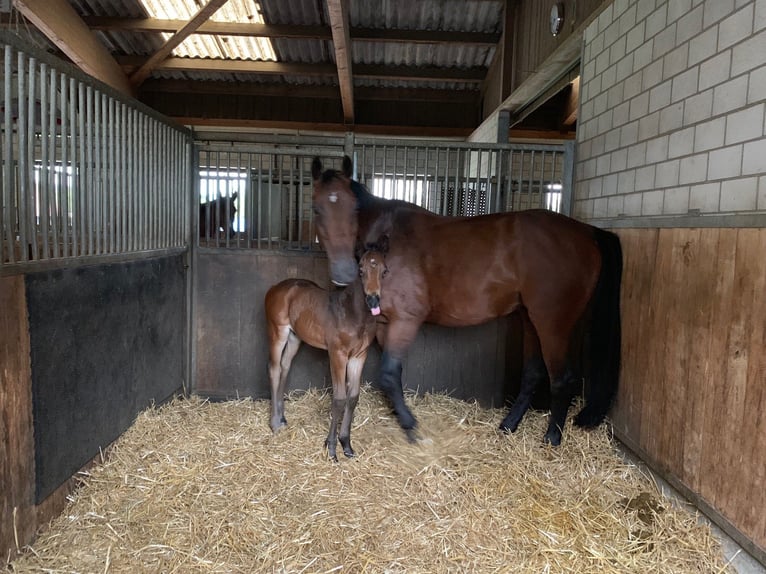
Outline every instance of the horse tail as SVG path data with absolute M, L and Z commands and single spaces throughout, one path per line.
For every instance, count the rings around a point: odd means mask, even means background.
M 586 360 L 588 377 L 585 382 L 585 405 L 575 418 L 575 424 L 584 428 L 594 428 L 601 423 L 609 410 L 617 392 L 620 366 L 621 339 L 620 296 L 622 269 L 622 251 L 619 238 L 616 234 L 599 228 L 594 228 L 595 239 L 598 245 L 602 260 L 600 273 L 592 301 L 592 310 L 589 333 L 588 356 Z

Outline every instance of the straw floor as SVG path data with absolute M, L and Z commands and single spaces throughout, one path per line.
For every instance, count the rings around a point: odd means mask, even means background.
M 289 427 L 274 437 L 268 428 L 269 402 L 248 400 L 211 404 L 198 399 L 178 399 L 163 407 L 145 411 L 109 452 L 104 462 L 86 475 L 67 508 L 11 566 L 13 572 L 179 572 L 312 572 L 436 573 L 440 572 L 633 573 L 727 572 L 718 543 L 690 509 L 678 508 L 661 496 L 653 482 L 617 454 L 606 425 L 590 433 L 568 427 L 559 449 L 542 445 L 546 416 L 530 411 L 516 434 L 507 436 L 495 432 L 504 413 L 439 395 L 407 398 L 420 422 L 422 441 L 409 445 L 378 393 L 367 387 L 362 393 L 351 437 L 358 457 L 330 463 L 322 446 L 327 432 L 330 398 L 322 390 L 292 395 L 285 406 Z

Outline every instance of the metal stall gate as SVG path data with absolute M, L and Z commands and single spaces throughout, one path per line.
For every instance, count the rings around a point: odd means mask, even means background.
M 567 195 L 571 190 L 572 145 L 503 145 L 366 138 L 316 138 L 312 141 L 283 139 L 270 144 L 214 141 L 197 142 L 197 187 L 200 204 L 198 239 L 194 249 L 193 375 L 192 387 L 197 393 L 216 398 L 239 396 L 268 397 L 267 350 L 263 297 L 270 286 L 287 277 L 301 277 L 329 286 L 326 260 L 316 237 L 311 201 L 312 189 L 311 163 L 314 156 L 320 156 L 325 168 L 339 168 L 344 152 L 354 157 L 354 176 L 377 196 L 407 200 L 444 215 L 470 216 L 539 207 L 566 213 Z M 508 372 L 518 368 L 511 339 L 516 336 L 505 319 L 476 327 L 455 330 L 426 325 L 409 353 L 405 368 L 405 384 L 412 389 L 448 391 L 461 398 L 476 398 L 488 404 L 500 405 L 509 394 Z M 325 353 L 302 347 L 290 372 L 291 388 L 323 385 L 330 379 Z M 365 380 L 373 380 L 378 358 L 373 350 L 365 368 Z
M 190 133 L 168 123 L 160 115 L 134 101 L 128 101 L 107 86 L 97 84 L 77 70 L 32 47 L 8 32 L 0 32 L 4 45 L 1 155 L 2 159 L 0 205 L 2 232 L 0 239 L 0 273 L 42 268 L 28 264 L 65 259 L 68 266 L 105 255 L 148 254 L 161 250 L 186 247 L 189 230 L 188 205 L 190 178 Z
M 379 197 L 408 200 L 441 215 L 466 216 L 540 208 L 569 214 L 573 145 L 485 144 L 367 138 L 356 138 L 353 145 L 354 177 Z M 343 138 L 328 138 L 323 145 L 261 145 L 227 142 L 198 142 L 197 186 L 200 203 L 199 246 L 210 247 L 320 250 L 315 234 L 311 201 L 311 160 L 319 154 L 325 167 L 339 168 L 344 149 Z
M 191 200 L 191 133 L 135 101 L 122 95 L 4 30 L 0 34 L 3 58 L 0 68 L 0 264 L 0 421 L 0 508 L 17 508 L 20 530 L 11 532 L 6 521 L 0 525 L 0 550 L 30 541 L 38 521 L 45 522 L 62 509 L 70 477 L 126 430 L 138 412 L 178 391 L 187 379 L 187 272 Z

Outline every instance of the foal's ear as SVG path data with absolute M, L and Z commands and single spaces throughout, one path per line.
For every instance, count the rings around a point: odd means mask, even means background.
M 345 176 L 349 178 L 352 176 L 353 166 L 351 158 L 348 156 L 344 156 L 342 163 L 342 171 Z
M 319 157 L 315 157 L 312 162 L 311 169 L 312 176 L 314 180 L 318 180 L 322 173 L 322 163 Z

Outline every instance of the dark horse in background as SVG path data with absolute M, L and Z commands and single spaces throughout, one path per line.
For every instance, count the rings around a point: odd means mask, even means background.
M 386 265 L 389 271 L 380 290 L 380 309 L 388 323 L 383 338 L 379 383 L 390 400 L 400 424 L 411 440 L 418 423 L 405 402 L 401 379 L 403 358 L 423 322 L 449 326 L 475 325 L 519 311 L 524 325 L 524 362 L 520 393 L 499 428 L 514 432 L 528 408 L 536 385 L 549 380 L 551 395 L 551 413 L 544 441 L 558 446 L 567 413 L 580 382 L 573 357 L 583 352 L 583 347 L 572 343 L 581 326 L 588 334 L 588 353 L 582 362 L 585 369 L 585 405 L 575 418 L 576 425 L 589 429 L 601 424 L 616 394 L 620 361 L 620 292 L 622 253 L 617 235 L 550 211 L 536 210 L 471 217 L 443 217 L 404 201 L 377 198 L 351 177 L 351 160 L 344 157 L 342 170 L 324 170 L 318 157 L 311 163 L 314 182 L 313 202 L 318 236 L 327 254 L 331 280 L 340 285 L 352 282 L 359 272 L 354 254 L 357 241 L 373 244 L 382 236 L 387 237 Z
M 220 194 L 216 198 L 204 203 L 200 203 L 199 210 L 199 236 L 202 238 L 215 238 L 220 231 L 230 238 L 234 237 L 235 233 L 234 225 L 234 221 L 237 210 L 235 202 L 238 196 L 238 192 L 235 192 L 227 196 Z

